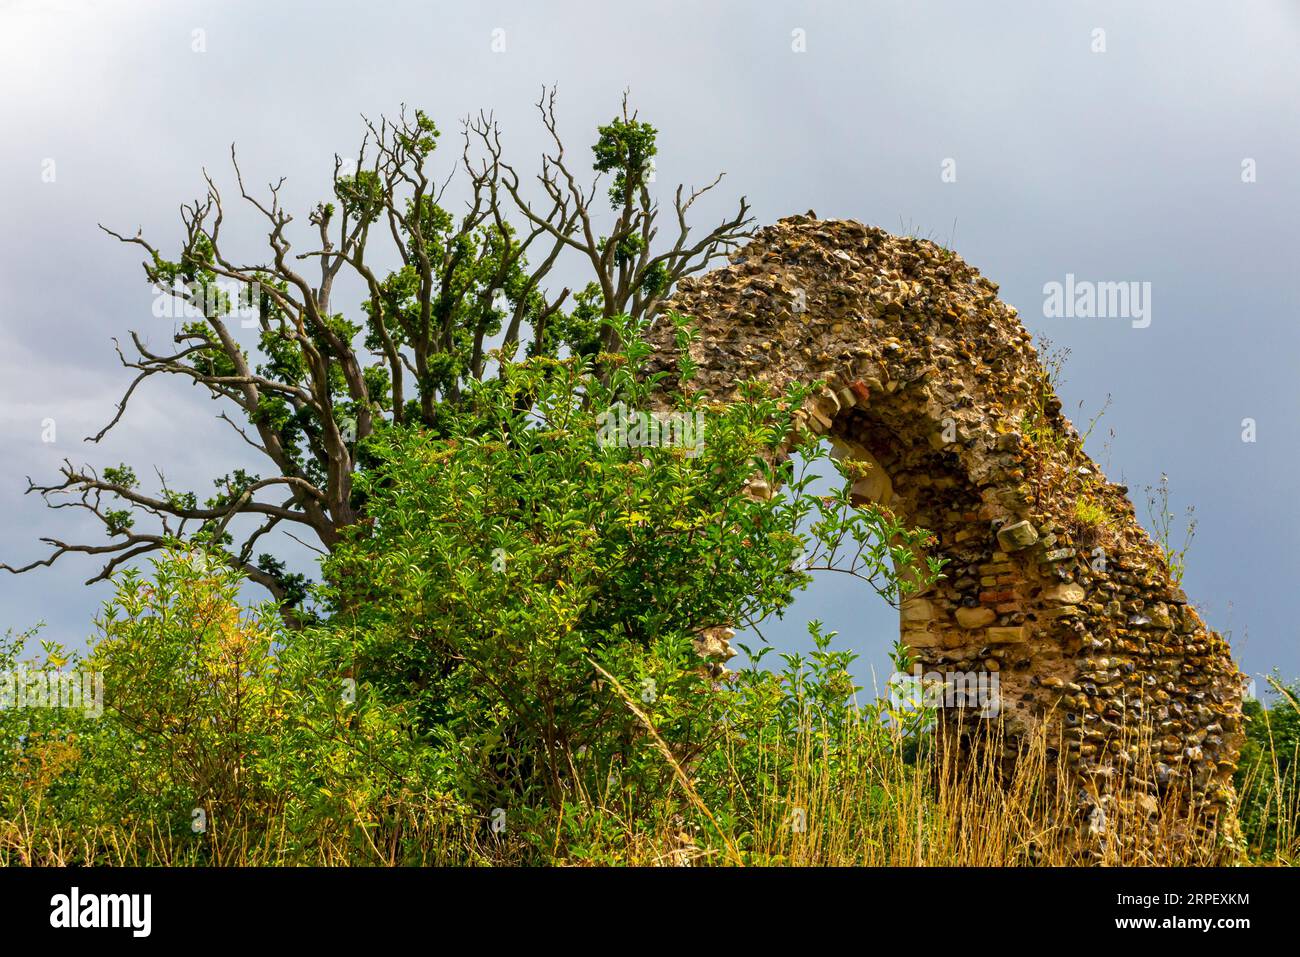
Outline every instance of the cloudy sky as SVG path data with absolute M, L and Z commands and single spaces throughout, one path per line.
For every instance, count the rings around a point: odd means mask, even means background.
M 366 117 L 416 105 L 435 117 L 451 147 L 459 118 L 483 108 L 496 111 L 511 159 L 529 169 L 545 144 L 533 105 L 543 84 L 558 84 L 561 126 L 575 155 L 617 110 L 622 90 L 661 132 L 656 187 L 705 182 L 721 169 L 727 196 L 748 195 L 760 223 L 807 209 L 939 239 L 993 279 L 1033 332 L 1071 350 L 1061 391 L 1068 411 L 1081 427 L 1112 399 L 1089 444 L 1110 477 L 1140 491 L 1168 473 L 1175 513 L 1194 504 L 1198 523 L 1184 586 L 1213 626 L 1228 633 L 1245 671 L 1300 674 L 1296 629 L 1298 515 L 1293 492 L 1300 455 L 1296 268 L 1300 244 L 1300 7 L 1292 0 L 1105 2 L 855 0 L 803 2 L 558 2 L 408 3 L 0 0 L 0 437 L 0 560 L 21 563 L 43 555 L 42 533 L 73 540 L 94 530 L 22 493 L 26 477 L 51 478 L 64 457 L 101 466 L 129 460 L 146 480 L 156 464 L 175 485 L 207 490 L 212 477 L 254 462 L 196 389 L 156 380 L 138 394 L 125 421 L 98 447 L 81 441 L 105 425 L 127 381 L 110 341 L 134 328 L 156 345 L 170 341 L 171 323 L 153 317 L 137 254 L 102 235 L 95 223 L 144 232 L 167 250 L 179 239 L 177 205 L 201 195 L 203 166 L 228 188 L 231 141 L 252 183 L 287 176 L 285 203 L 304 214 L 326 194 L 333 154 L 353 155 Z M 81 585 L 99 566 L 74 555 L 36 574 L 0 577 L 0 627 L 47 623 L 47 635 L 78 644 L 109 587 Z M 881 675 L 897 620 L 874 594 L 827 582 L 803 597 L 792 618 L 821 617 Z M 1151 283 L 1151 322 L 1045 316 L 1044 284 L 1078 280 Z M 260 224 L 245 216 L 230 227 L 255 259 Z M 798 647 L 800 624 L 771 631 L 782 647 Z M 43 420 L 56 421 L 55 442 L 42 442 Z M 1243 442 L 1243 419 L 1254 420 L 1255 442 Z

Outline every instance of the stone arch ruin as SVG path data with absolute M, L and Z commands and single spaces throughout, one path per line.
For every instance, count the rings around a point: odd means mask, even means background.
M 927 671 L 998 671 L 1002 728 L 1009 751 L 1032 729 L 1046 729 L 1057 743 L 1053 753 L 1077 778 L 1081 800 L 1093 809 L 1110 807 L 1117 792 L 1152 815 L 1169 780 L 1185 782 L 1191 803 L 1211 816 L 1235 800 L 1230 781 L 1242 741 L 1241 679 L 1224 638 L 1209 630 L 1170 575 L 1161 551 L 1138 522 L 1125 487 L 1107 481 L 1082 447 L 1014 310 L 997 299 L 998 287 L 950 252 L 929 241 L 903 238 L 850 221 L 819 221 L 810 215 L 790 217 L 760 231 L 724 268 L 682 282 L 668 308 L 694 318 L 700 335 L 690 348 L 699 371 L 692 385 L 716 400 L 734 399 L 740 382 L 755 378 L 782 390 L 792 383 L 827 383 L 796 416 L 837 451 L 875 466 L 854 488 L 855 502 L 877 501 L 935 535 L 947 576 L 900 608 L 901 635 Z M 676 366 L 676 346 L 665 322 L 652 334 L 656 369 Z M 1150 729 L 1144 773 L 1120 729 L 1134 723 Z

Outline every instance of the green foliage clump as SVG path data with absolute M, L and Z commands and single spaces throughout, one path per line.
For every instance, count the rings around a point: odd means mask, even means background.
M 202 550 L 174 549 L 153 560 L 153 574 L 147 579 L 134 569 L 119 575 L 115 597 L 105 606 L 88 654 L 80 658 L 48 644 L 45 657 L 19 667 L 20 640 L 12 638 L 0 651 L 0 666 L 14 673 L 100 676 L 102 713 L 76 708 L 0 708 L 0 860 L 24 863 L 207 864 L 262 862 L 402 862 L 391 853 L 397 828 L 454 827 L 458 809 L 446 792 L 438 791 L 437 752 L 416 747 L 399 708 L 381 707 L 346 680 L 336 639 L 326 632 L 288 633 L 274 605 L 240 608 L 240 576 Z
M 1246 700 L 1243 706 L 1246 723 L 1246 739 L 1235 776 L 1235 782 L 1240 802 L 1238 814 L 1247 846 L 1254 857 L 1294 865 L 1300 862 L 1292 854 L 1300 828 L 1300 682 L 1284 683 L 1274 676 L 1269 682 L 1276 691 L 1275 706 L 1267 707 L 1258 699 Z

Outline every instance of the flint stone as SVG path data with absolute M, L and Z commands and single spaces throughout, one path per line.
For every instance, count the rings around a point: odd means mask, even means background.
M 1023 520 L 998 530 L 997 537 L 1000 545 L 1007 553 L 1023 549 L 1032 545 L 1038 541 L 1038 532 L 1028 520 Z

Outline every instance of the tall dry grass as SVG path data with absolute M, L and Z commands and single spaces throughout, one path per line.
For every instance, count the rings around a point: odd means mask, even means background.
M 862 720 L 833 734 L 809 721 L 791 741 L 773 741 L 770 749 L 735 733 L 721 733 L 713 781 L 700 780 L 698 766 L 684 767 L 652 730 L 673 784 L 659 807 L 636 811 L 615 791 L 596 792 L 577 786 L 563 809 L 501 834 L 440 812 L 416 799 L 383 808 L 358 808 L 354 819 L 317 821 L 308 835 L 280 803 L 262 808 L 227 826 L 216 813 L 202 843 L 145 821 L 69 829 L 39 801 L 11 820 L 0 821 L 0 864 L 28 866 L 93 862 L 117 865 L 363 866 L 552 864 L 996 867 L 1008 866 L 1290 864 L 1300 861 L 1298 761 L 1268 749 L 1246 776 L 1236 800 L 1274 821 L 1268 840 L 1243 838 L 1231 806 L 1215 820 L 1188 801 L 1193 782 L 1172 776 L 1155 799 L 1137 782 L 1157 780 L 1159 754 L 1148 728 L 1124 730 L 1114 751 L 1127 755 L 1128 772 L 1105 785 L 1102 775 L 1071 775 L 1053 756 L 1054 743 L 1042 732 L 1019 744 L 1019 759 L 1010 762 L 996 722 L 960 749 L 937 742 L 916 755 L 915 742 Z M 770 754 L 770 766 L 740 770 L 741 755 Z

